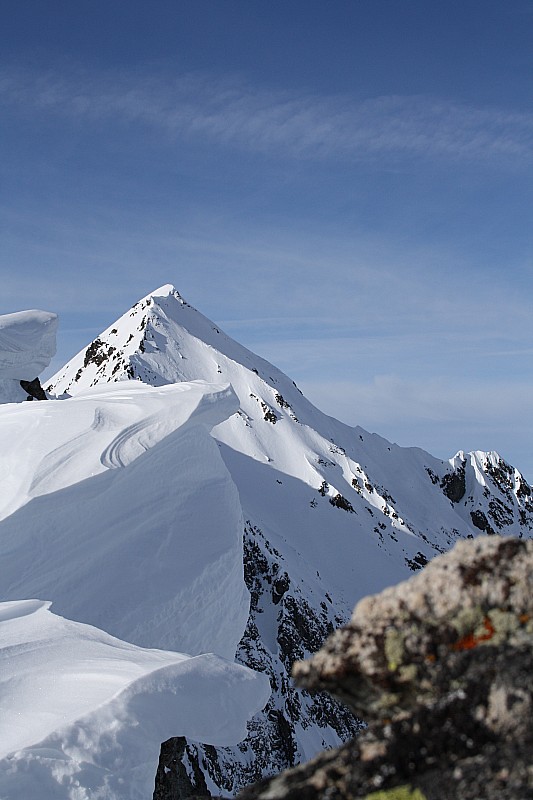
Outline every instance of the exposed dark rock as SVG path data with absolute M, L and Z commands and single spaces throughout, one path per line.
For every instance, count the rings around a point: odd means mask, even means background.
M 455 472 L 445 474 L 441 481 L 440 485 L 444 493 L 452 503 L 457 503 L 463 498 L 466 492 L 465 469 L 464 461 L 463 463 Z
M 334 497 L 329 499 L 329 503 L 335 507 L 340 508 L 346 511 L 352 513 L 356 513 L 351 503 L 344 497 L 339 493 Z
M 406 558 L 405 560 L 411 570 L 416 571 L 422 568 L 427 565 L 428 561 L 427 557 L 419 551 L 412 559 Z
M 501 529 L 505 526 L 509 526 L 513 524 L 514 520 L 513 509 L 499 499 L 495 497 L 490 499 L 489 504 L 489 509 L 488 513 L 493 520 L 496 526 Z
M 84 360 L 84 369 L 91 363 L 99 366 L 111 357 L 116 348 L 103 342 L 98 337 L 90 344 L 85 353 Z
M 274 604 L 277 605 L 288 590 L 290 585 L 290 579 L 287 573 L 285 572 L 274 580 L 272 587 L 272 599 Z
M 431 481 L 433 485 L 437 485 L 439 482 L 439 478 L 434 471 L 430 468 L 426 466 L 425 470 L 429 476 Z
M 530 755 L 533 744 L 533 542 L 492 536 L 459 543 L 451 552 L 436 559 L 409 581 L 359 602 L 348 625 L 334 633 L 317 655 L 293 668 L 297 682 L 309 690 L 326 690 L 343 699 L 352 710 L 367 719 L 370 727 L 357 738 L 337 750 L 325 752 L 309 762 L 242 791 L 239 800 L 350 800 L 357 797 L 372 800 L 533 800 L 533 766 Z
M 514 484 L 513 478 L 514 468 L 499 456 L 494 463 L 489 454 L 486 455 L 484 467 L 486 472 L 491 478 L 496 487 L 511 501 Z
M 264 420 L 270 422 L 273 424 L 277 423 L 278 417 L 274 411 L 265 402 L 261 401 L 261 405 L 264 415 Z
M 480 530 L 488 535 L 495 535 L 495 531 L 490 524 L 486 516 L 480 509 L 470 512 L 470 516 L 472 520 L 473 525 Z
M 517 495 L 519 498 L 524 497 L 530 497 L 532 493 L 531 487 L 522 479 L 519 484 L 517 491 Z
M 47 400 L 47 397 L 40 383 L 39 378 L 35 378 L 35 379 L 31 381 L 21 380 L 19 382 L 22 389 L 27 392 L 28 396 L 27 400 Z
M 155 784 L 155 789 L 152 800 L 164 800 L 170 797 L 178 798 L 182 800 L 195 797 L 211 797 L 206 784 L 203 773 L 200 767 L 197 755 L 189 745 L 185 737 L 173 737 L 162 744 Z M 184 762 L 190 767 L 187 769 Z

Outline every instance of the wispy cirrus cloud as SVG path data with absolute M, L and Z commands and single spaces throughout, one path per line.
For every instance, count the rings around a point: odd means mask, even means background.
M 284 91 L 272 91 L 252 86 L 236 78 L 220 78 L 202 74 L 185 74 L 174 77 L 143 73 L 70 71 L 42 72 L 5 67 L 0 73 L 0 101 L 30 112 L 44 112 L 97 122 L 118 121 L 146 125 L 166 131 L 172 137 L 201 137 L 224 146 L 242 148 L 254 152 L 283 154 L 294 158 L 323 159 L 334 157 L 361 159 L 388 157 L 438 157 L 475 160 L 530 160 L 533 153 L 533 115 L 496 108 L 473 107 L 424 96 L 387 96 L 358 101 L 346 96 L 295 95 Z
M 307 397 L 333 415 L 353 425 L 358 424 L 404 446 L 418 446 L 443 459 L 451 457 L 459 450 L 496 450 L 520 470 L 531 482 L 533 471 L 530 443 L 525 429 L 519 420 L 527 420 L 533 399 L 533 390 L 526 378 L 518 382 L 502 380 L 498 382 L 470 375 L 459 382 L 439 375 L 417 380 L 390 373 L 377 375 L 370 380 L 334 381 L 296 380 Z

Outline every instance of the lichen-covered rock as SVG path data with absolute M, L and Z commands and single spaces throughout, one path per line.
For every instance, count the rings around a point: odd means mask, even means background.
M 460 542 L 449 554 L 437 558 L 418 575 L 377 595 L 365 598 L 357 605 L 350 623 L 333 634 L 319 653 L 313 659 L 296 665 L 294 674 L 299 684 L 313 690 L 325 689 L 340 697 L 355 711 L 367 719 L 427 703 L 444 692 L 443 680 L 447 674 L 456 691 L 462 678 L 457 668 L 467 670 L 470 661 L 461 655 L 482 646 L 504 644 L 509 647 L 531 643 L 533 630 L 533 541 L 492 537 Z
M 308 661 L 296 664 L 294 671 L 297 682 L 309 690 L 328 690 L 370 723 L 367 731 L 340 749 L 322 754 L 311 762 L 246 790 L 239 797 L 243 800 L 366 798 L 370 800 L 528 800 L 533 798 L 533 708 L 531 676 L 533 672 L 533 542 L 493 536 L 459 543 L 451 552 L 434 560 L 414 578 L 358 603 L 349 624 L 332 635 L 318 654 Z

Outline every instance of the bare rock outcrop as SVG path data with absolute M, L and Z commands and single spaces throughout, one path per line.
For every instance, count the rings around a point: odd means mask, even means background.
M 310 762 L 243 791 L 239 800 L 302 800 L 366 798 L 370 800 L 533 800 L 533 542 L 493 536 L 458 543 L 453 550 L 431 562 L 423 571 L 410 580 L 359 602 L 349 624 L 332 634 L 313 659 L 295 664 L 294 675 L 298 685 L 312 691 L 327 691 L 344 701 L 356 714 L 369 722 L 365 732 L 339 749 L 326 752 Z

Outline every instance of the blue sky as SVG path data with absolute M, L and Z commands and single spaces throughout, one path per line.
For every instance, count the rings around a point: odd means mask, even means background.
M 186 299 L 240 341 L 284 369 L 322 410 L 406 445 L 418 445 L 445 459 L 460 449 L 496 449 L 532 479 L 533 326 L 532 322 L 533 4 L 530 0 L 423 0 L 154 0 L 150 3 L 131 0 L 1 0 L 0 55 L 0 314 L 35 306 L 60 312 L 59 366 L 140 297 L 164 283 L 173 282 Z

